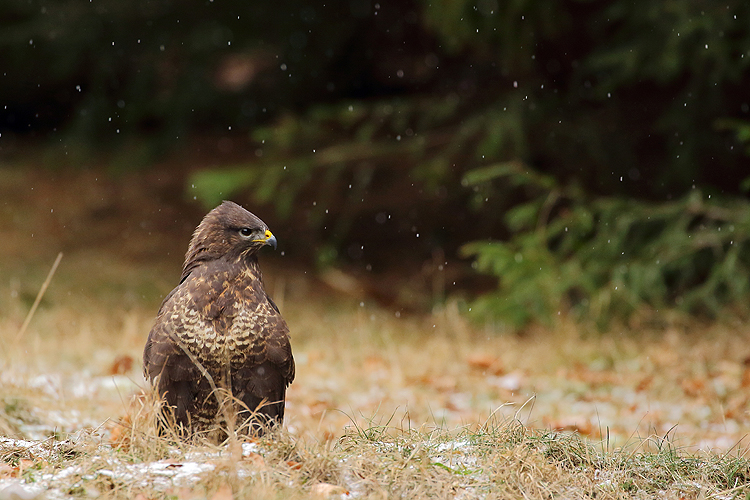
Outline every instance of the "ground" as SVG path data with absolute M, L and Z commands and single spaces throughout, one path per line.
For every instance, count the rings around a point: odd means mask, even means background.
M 426 314 L 400 314 L 357 295 L 355 287 L 345 294 L 325 286 L 326 277 L 270 253 L 260 257 L 267 286 L 290 326 L 298 376 L 289 390 L 284 432 L 261 442 L 189 449 L 160 442 L 141 420 L 149 405 L 135 396 L 147 388 L 141 373 L 141 351 L 161 298 L 176 282 L 190 233 L 202 214 L 200 206 L 180 210 L 163 195 L 175 188 L 158 171 L 113 178 L 91 169 L 66 174 L 7 166 L 0 168 L 0 327 L 0 436 L 0 500 L 17 494 L 57 496 L 107 494 L 116 497 L 252 497 L 325 496 L 491 497 L 498 491 L 535 498 L 596 495 L 614 498 L 660 492 L 674 498 L 713 494 L 731 495 L 747 485 L 749 473 L 719 480 L 705 475 L 717 459 L 744 456 L 750 392 L 750 327 L 729 322 L 702 325 L 672 320 L 658 330 L 635 324 L 600 333 L 582 329 L 564 317 L 552 326 L 531 328 L 521 336 L 467 320 L 451 300 Z M 701 462 L 697 472 L 660 482 L 637 469 L 654 465 L 630 461 L 665 457 Z M 63 259 L 25 333 L 20 328 L 59 251 Z

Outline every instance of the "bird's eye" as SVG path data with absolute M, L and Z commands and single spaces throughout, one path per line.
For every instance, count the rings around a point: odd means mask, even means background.
M 249 228 L 245 227 L 239 230 L 240 235 L 244 237 L 248 237 L 251 236 L 252 232 L 253 231 Z

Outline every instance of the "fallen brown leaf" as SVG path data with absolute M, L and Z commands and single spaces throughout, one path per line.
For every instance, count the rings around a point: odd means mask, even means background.
M 487 353 L 475 353 L 470 355 L 465 359 L 470 368 L 484 372 L 488 372 L 495 375 L 500 375 L 506 372 L 500 359 Z
M 110 445 L 114 448 L 118 448 L 126 451 L 129 449 L 131 440 L 130 435 L 130 431 L 132 427 L 132 423 L 130 415 L 126 415 L 119 420 L 115 422 L 110 432 Z
M 457 386 L 457 381 L 454 377 L 446 375 L 444 376 L 434 376 L 430 374 L 426 374 L 413 380 L 416 382 L 441 392 L 451 392 L 455 390 Z
M 21 472 L 34 466 L 36 462 L 34 460 L 26 459 L 21 459 L 20 458 L 18 467 Z
M 650 388 L 652 385 L 654 379 L 653 375 L 649 375 L 645 377 L 636 385 L 636 391 L 641 392 L 646 390 Z
M 125 374 L 131 371 L 134 361 L 132 357 L 128 355 L 121 355 L 116 357 L 114 361 L 109 370 L 109 375 L 116 375 Z
M 700 395 L 706 387 L 706 383 L 705 380 L 698 378 L 694 378 L 690 379 L 686 379 L 681 381 L 681 386 L 686 395 L 692 397 L 696 397 Z
M 594 433 L 594 427 L 585 417 L 564 417 L 554 420 L 546 420 L 546 424 L 552 429 L 556 431 L 574 431 L 579 433 L 579 434 L 588 436 Z

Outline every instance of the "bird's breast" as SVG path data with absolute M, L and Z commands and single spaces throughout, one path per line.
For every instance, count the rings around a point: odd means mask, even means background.
M 238 298 L 223 306 L 221 314 L 209 316 L 194 310 L 182 315 L 184 328 L 179 329 L 178 335 L 187 348 L 203 363 L 209 365 L 216 363 L 222 364 L 228 361 L 232 363 L 242 363 L 250 356 L 258 354 L 265 348 L 264 336 L 269 330 L 269 317 L 271 310 L 268 304 L 243 300 Z

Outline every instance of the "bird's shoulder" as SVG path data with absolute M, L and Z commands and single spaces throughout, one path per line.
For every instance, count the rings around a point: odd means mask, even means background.
M 231 304 L 259 302 L 263 294 L 261 281 L 247 278 L 248 273 L 245 267 L 222 259 L 213 262 L 203 264 L 195 268 L 166 296 L 159 309 L 159 314 L 170 311 L 188 309 L 196 310 L 209 317 L 221 313 L 231 313 Z

